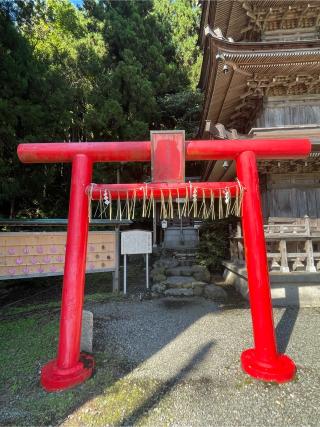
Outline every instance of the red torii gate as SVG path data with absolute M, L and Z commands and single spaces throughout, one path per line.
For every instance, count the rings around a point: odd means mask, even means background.
M 247 268 L 254 341 L 254 348 L 244 351 L 241 356 L 242 369 L 253 377 L 267 381 L 285 382 L 293 378 L 296 370 L 294 362 L 287 356 L 277 352 L 274 329 L 267 259 L 260 199 L 256 159 L 296 159 L 306 157 L 312 149 L 308 139 L 275 140 L 194 140 L 184 142 L 183 134 L 178 132 L 154 132 L 150 141 L 71 143 L 39 143 L 21 144 L 18 148 L 18 158 L 25 163 L 41 163 L 72 162 L 72 168 L 68 226 L 60 326 L 60 332 L 57 358 L 44 366 L 41 373 L 41 384 L 48 391 L 57 391 L 75 386 L 90 377 L 94 368 L 94 360 L 92 356 L 80 352 L 80 341 L 84 290 L 86 254 L 89 219 L 88 214 L 88 190 L 92 189 L 92 199 L 98 199 L 102 190 L 117 191 L 117 185 L 91 185 L 93 164 L 97 162 L 152 162 L 154 197 L 167 196 L 168 189 L 173 192 L 180 187 L 183 192 L 185 161 L 214 160 L 235 160 L 238 178 L 244 189 L 242 209 L 242 222 Z M 230 183 L 205 183 L 205 188 L 217 193 L 222 188 L 229 188 Z M 137 190 L 137 197 L 143 197 L 138 191 L 142 184 L 121 184 L 122 189 Z M 204 184 L 196 183 L 200 187 Z

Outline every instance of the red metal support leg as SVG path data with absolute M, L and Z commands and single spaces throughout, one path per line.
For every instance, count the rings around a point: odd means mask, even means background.
M 277 352 L 273 320 L 269 275 L 268 268 L 260 198 L 259 183 L 255 153 L 247 151 L 239 155 L 237 159 L 237 176 L 246 189 L 244 194 L 242 220 L 247 269 L 254 340 L 254 348 L 244 351 L 241 357 L 242 367 L 245 372 L 255 378 L 267 381 L 284 382 L 289 381 L 294 377 L 296 369 L 294 362 L 288 357 Z
M 85 272 L 88 231 L 88 198 L 85 191 L 92 178 L 92 162 L 85 154 L 78 154 L 73 157 L 69 211 L 66 251 L 61 310 L 60 331 L 57 359 L 51 361 L 43 367 L 41 374 L 41 384 L 48 391 L 57 391 L 75 386 L 90 377 L 93 371 L 94 363 L 92 356 L 80 354 L 81 325 L 82 321 L 82 311 L 84 294 Z

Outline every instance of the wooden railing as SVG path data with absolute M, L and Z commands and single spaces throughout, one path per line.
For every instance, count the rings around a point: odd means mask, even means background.
M 290 218 L 292 219 L 276 218 L 270 218 L 268 224 L 264 225 L 267 250 L 267 254 L 270 271 L 278 271 L 286 273 L 291 272 L 316 272 L 320 271 L 320 219 L 312 219 L 306 217 L 302 219 Z M 244 263 L 245 257 L 245 253 L 240 223 L 230 239 L 230 249 L 231 261 L 239 263 Z

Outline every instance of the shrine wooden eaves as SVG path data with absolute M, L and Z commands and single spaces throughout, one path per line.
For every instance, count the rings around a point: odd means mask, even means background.
M 286 35 L 302 33 L 308 36 L 317 32 L 319 28 L 320 4 L 319 0 L 311 0 L 307 1 L 303 0 L 211 0 L 201 2 L 202 8 L 202 12 L 200 28 L 200 44 L 204 48 L 205 40 L 204 28 L 208 25 L 213 29 L 220 28 L 225 37 L 231 37 L 236 41 L 246 40 L 249 41 L 260 41 L 262 36 L 272 38 L 274 32 L 282 35 Z
M 209 31 L 207 37 L 201 76 L 199 84 L 205 94 L 205 101 L 198 135 L 203 135 L 206 121 L 210 120 L 212 124 L 221 123 L 228 128 L 235 128 L 241 133 L 247 133 L 251 128 L 264 96 L 292 96 L 305 94 L 310 95 L 320 93 L 320 40 L 295 42 L 265 42 L 261 43 L 241 42 L 232 42 L 219 38 L 214 32 Z

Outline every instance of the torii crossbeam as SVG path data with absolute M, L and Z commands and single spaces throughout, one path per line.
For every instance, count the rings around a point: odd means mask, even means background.
M 288 356 L 278 353 L 275 338 L 268 268 L 259 190 L 259 183 L 256 159 L 292 159 L 305 158 L 311 152 L 311 143 L 306 139 L 274 140 L 230 140 L 226 141 L 204 140 L 184 141 L 183 132 L 153 132 L 150 141 L 71 143 L 39 143 L 21 144 L 18 148 L 19 159 L 25 163 L 41 163 L 72 162 L 72 169 L 68 226 L 60 326 L 60 332 L 57 358 L 44 366 L 41 372 L 41 384 L 48 391 L 55 391 L 73 387 L 91 376 L 94 368 L 94 357 L 80 353 L 80 342 L 84 288 L 87 241 L 89 220 L 88 215 L 88 190 L 91 186 L 93 164 L 97 162 L 152 162 L 152 185 L 166 196 L 168 189 L 184 188 L 184 169 L 185 161 L 214 160 L 235 160 L 238 179 L 244 189 L 242 208 L 242 224 L 247 268 L 254 341 L 254 348 L 244 351 L 241 357 L 242 369 L 253 377 L 267 381 L 285 382 L 291 380 L 296 372 L 295 364 Z M 92 199 L 97 198 L 102 188 L 117 192 L 116 186 L 97 186 L 92 189 Z M 196 183 L 211 189 L 228 187 L 231 183 Z M 130 189 L 130 185 L 121 184 L 121 188 Z M 137 191 L 141 184 L 131 184 Z

